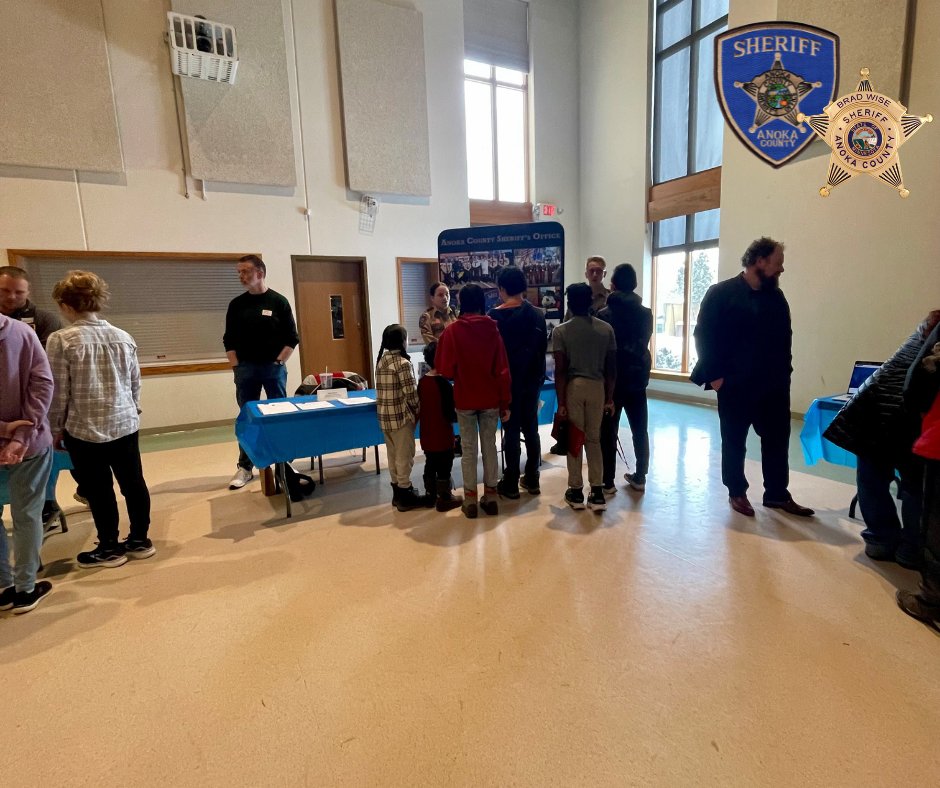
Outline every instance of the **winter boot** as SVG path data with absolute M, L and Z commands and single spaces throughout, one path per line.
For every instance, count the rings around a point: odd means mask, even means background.
M 396 507 L 399 512 L 406 512 L 422 506 L 422 500 L 412 485 L 406 488 L 398 487 L 398 498 L 396 503 Z
M 498 505 L 498 493 L 496 487 L 492 487 L 484 486 L 484 494 L 479 503 L 480 507 L 485 514 L 492 516 L 497 515 L 499 510 Z
M 476 519 L 478 515 L 477 490 L 471 490 L 464 488 L 464 496 L 461 507 L 465 517 L 469 519 Z
M 448 480 L 437 480 L 436 485 L 437 494 L 435 507 L 438 512 L 446 512 L 461 506 L 463 502 L 462 498 L 454 496 L 452 492 L 452 482 L 449 478 Z

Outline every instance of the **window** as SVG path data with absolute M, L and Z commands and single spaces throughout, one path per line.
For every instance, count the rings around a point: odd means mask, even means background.
M 527 182 L 527 73 L 465 59 L 465 98 L 467 142 L 468 189 L 470 199 L 489 202 L 526 203 L 528 195 Z
M 728 0 L 658 0 L 656 7 L 652 180 L 647 213 L 653 228 L 652 293 L 654 306 L 653 369 L 687 375 L 697 359 L 693 335 L 701 302 L 708 287 L 717 281 L 720 190 L 720 171 L 724 124 L 714 93 L 714 37 L 727 28 Z
M 718 280 L 718 210 L 713 210 L 688 216 L 677 217 L 654 224 L 652 300 L 654 307 L 653 366 L 656 370 L 687 374 L 698 360 L 693 335 L 702 300 L 708 288 Z
M 240 254 L 205 254 L 76 252 L 10 250 L 11 264 L 27 268 L 31 281 L 31 298 L 38 307 L 59 313 L 51 295 L 53 287 L 71 269 L 94 271 L 108 282 L 111 296 L 103 315 L 108 321 L 131 334 L 137 343 L 142 375 L 205 371 L 229 368 L 222 343 L 227 307 L 232 298 L 245 292 L 234 270 Z

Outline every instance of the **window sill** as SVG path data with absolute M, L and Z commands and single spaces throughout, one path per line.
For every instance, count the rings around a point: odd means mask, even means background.
M 480 226 L 506 224 L 528 223 L 533 221 L 532 202 L 514 203 L 497 201 L 475 200 L 470 200 L 470 226 Z
M 651 372 L 650 378 L 654 380 L 678 382 L 690 383 L 690 373 L 674 372 L 654 369 Z

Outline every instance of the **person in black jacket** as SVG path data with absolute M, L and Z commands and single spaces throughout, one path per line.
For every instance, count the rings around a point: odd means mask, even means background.
M 497 280 L 501 304 L 490 311 L 488 316 L 496 321 L 505 346 L 512 380 L 511 393 L 512 408 L 509 420 L 504 423 L 505 470 L 497 488 L 500 495 L 512 499 L 519 499 L 519 483 L 530 494 L 539 494 L 539 466 L 541 458 L 541 448 L 538 427 L 538 406 L 541 386 L 545 378 L 547 345 L 546 321 L 542 312 L 523 298 L 527 285 L 522 270 L 514 266 L 506 266 L 500 273 Z M 524 437 L 526 445 L 526 461 L 524 477 L 520 478 L 521 447 L 520 434 Z
M 906 378 L 930 334 L 940 323 L 940 310 L 930 313 L 892 356 L 864 382 L 855 395 L 839 412 L 824 433 L 823 437 L 857 456 L 857 481 L 858 501 L 866 528 L 862 532 L 866 555 L 874 560 L 894 561 L 908 568 L 916 568 L 920 559 L 920 529 L 922 486 L 922 463 L 910 450 L 919 432 L 916 412 L 904 407 L 903 392 Z M 901 501 L 901 519 L 890 488 L 896 474 L 900 473 L 899 494 Z
M 616 468 L 617 444 L 621 414 L 625 409 L 630 426 L 636 458 L 635 472 L 624 475 L 630 487 L 638 491 L 644 491 L 649 465 L 648 410 L 646 392 L 650 379 L 651 357 L 649 346 L 653 328 L 653 317 L 650 309 L 643 306 L 640 296 L 635 293 L 637 278 L 634 268 L 629 263 L 616 266 L 611 278 L 612 290 L 607 299 L 606 307 L 598 312 L 598 318 L 607 322 L 614 328 L 617 346 L 617 379 L 614 395 L 614 411 L 602 421 L 601 445 L 603 456 L 604 491 L 607 496 L 615 493 L 614 476 Z
M 694 334 L 699 357 L 690 378 L 692 382 L 717 391 L 722 447 L 722 480 L 728 489 L 731 508 L 746 516 L 755 516 L 746 494 L 748 485 L 744 472 L 747 433 L 752 425 L 760 437 L 764 483 L 763 505 L 799 516 L 813 516 L 813 510 L 796 504 L 788 490 L 789 472 L 790 396 L 792 328 L 788 302 L 779 287 L 779 278 L 784 270 L 784 246 L 767 236 L 752 241 L 742 257 L 743 273 L 710 287 L 702 301 Z

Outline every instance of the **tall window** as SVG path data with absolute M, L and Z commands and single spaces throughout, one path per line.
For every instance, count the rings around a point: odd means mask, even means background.
M 693 334 L 701 301 L 708 286 L 717 281 L 721 154 L 723 137 L 723 120 L 714 90 L 714 37 L 727 28 L 728 0 L 657 0 L 656 11 L 652 176 L 648 213 L 653 226 L 653 294 L 655 318 L 653 345 L 654 369 L 687 374 L 697 360 Z
M 527 75 L 523 72 L 489 65 L 471 60 L 465 60 L 465 99 L 467 134 L 467 153 L 469 198 L 473 200 L 525 203 L 527 198 Z

